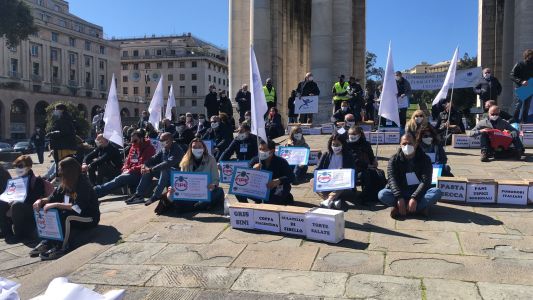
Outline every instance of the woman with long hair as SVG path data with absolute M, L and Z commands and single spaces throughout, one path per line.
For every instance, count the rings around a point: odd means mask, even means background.
M 428 118 L 422 110 L 416 110 L 412 115 L 410 120 L 406 123 L 405 129 L 405 133 L 409 133 L 414 137 L 416 137 L 418 132 L 421 127 L 426 127 L 431 126 L 428 121 Z
M 294 126 L 291 130 L 289 137 L 285 145 L 289 147 L 304 147 L 310 149 L 309 145 L 307 144 L 303 135 L 302 130 L 300 126 Z M 294 174 L 296 178 L 296 181 L 300 181 L 304 179 L 305 174 L 307 173 L 308 167 L 307 165 L 295 165 L 294 168 Z

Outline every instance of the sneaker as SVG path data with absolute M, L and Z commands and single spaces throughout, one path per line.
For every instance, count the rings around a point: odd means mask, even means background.
M 29 252 L 30 257 L 35 257 L 40 255 L 40 254 L 45 252 L 49 250 L 49 246 L 46 240 L 43 240 L 34 248 Z
M 153 198 L 151 198 L 145 202 L 144 203 L 145 206 L 148 206 L 155 202 L 159 200 L 160 199 Z
M 57 259 L 65 255 L 66 253 L 66 251 L 65 250 L 54 247 L 53 248 L 47 251 L 42 253 L 39 255 L 42 261 L 53 260 Z
M 342 204 L 341 200 L 336 200 L 335 202 L 334 200 L 333 206 L 335 209 L 340 210 L 342 206 Z
M 136 197 L 131 200 L 132 201 L 126 202 L 126 203 L 130 205 L 135 204 L 140 204 L 145 202 L 144 197 Z
M 489 156 L 487 152 L 486 151 L 482 151 L 481 154 L 481 162 L 488 162 L 489 160 Z
M 127 204 L 131 204 L 129 203 L 131 202 L 137 198 L 139 197 L 135 194 L 132 195 L 132 196 L 125 200 L 126 205 Z
M 399 214 L 399 208 L 396 206 L 395 206 L 391 208 L 390 213 L 390 217 L 394 219 L 398 218 Z
M 328 199 L 325 200 L 320 203 L 320 206 L 326 208 L 330 208 L 332 207 L 333 201 L 332 201 Z

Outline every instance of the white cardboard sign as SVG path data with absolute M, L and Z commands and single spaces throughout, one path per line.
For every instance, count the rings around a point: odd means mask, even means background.
M 385 132 L 384 135 L 384 140 L 385 144 L 399 144 L 400 140 L 400 133 L 398 132 Z
M 289 234 L 300 235 L 306 236 L 305 218 L 305 214 L 292 213 L 286 212 L 280 212 L 280 222 L 281 232 Z
M 448 201 L 461 202 L 465 202 L 466 200 L 467 182 L 461 182 L 450 180 L 446 180 L 438 179 L 438 188 L 441 190 L 442 194 L 441 200 Z
M 470 137 L 469 142 L 469 147 L 472 148 L 479 148 L 481 147 L 480 140 L 480 136 L 475 136 L 477 137 Z
M 384 133 L 380 132 L 371 132 L 370 135 L 370 143 L 373 144 L 379 143 L 380 144 L 384 144 L 385 142 Z
M 344 212 L 330 209 L 317 208 L 311 210 L 305 214 L 306 237 L 309 239 L 314 240 L 324 241 L 332 243 L 337 243 L 344 239 Z
M 262 230 L 266 231 L 275 232 L 280 232 L 280 221 L 279 212 L 259 210 L 255 209 L 253 214 L 254 218 L 254 229 Z
M 454 134 L 453 137 L 453 147 L 456 148 L 470 148 L 470 137 L 466 135 L 462 134 Z
M 528 201 L 528 186 L 526 185 L 498 184 L 498 198 L 497 202 L 503 204 L 527 205 Z
M 241 208 L 231 207 L 229 208 L 230 216 L 230 220 L 232 228 L 247 229 L 254 229 L 254 210 L 250 208 Z
M 466 202 L 473 203 L 496 203 L 496 193 L 497 185 L 494 183 L 481 183 L 475 182 L 477 183 L 467 183 L 467 197 Z

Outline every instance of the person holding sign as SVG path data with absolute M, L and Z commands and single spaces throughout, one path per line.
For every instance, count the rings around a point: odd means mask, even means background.
M 222 161 L 229 160 L 234 153 L 237 159 L 238 160 L 250 160 L 257 155 L 258 151 L 257 142 L 257 136 L 251 133 L 251 129 L 249 124 L 243 122 L 239 128 L 237 137 L 235 137 L 228 147 L 221 155 L 219 160 Z
M 526 49 L 523 54 L 523 60 L 515 64 L 510 73 L 511 80 L 515 83 L 516 89 L 524 86 L 528 86 L 528 82 L 533 76 L 533 49 Z M 521 101 L 517 101 L 514 114 L 514 119 L 518 122 L 529 123 L 531 101 L 533 98 L 533 96 L 529 96 Z
M 316 169 L 316 170 L 329 169 L 356 169 L 355 161 L 352 156 L 348 148 L 344 139 L 343 140 L 339 134 L 333 134 L 328 141 L 328 152 L 323 153 Z M 354 195 L 355 189 L 349 189 L 345 190 L 338 190 L 327 192 L 319 192 L 318 194 L 323 200 L 320 204 L 321 207 L 341 209 L 343 199 Z M 313 187 L 315 178 L 311 183 Z
M 5 191 L 0 197 L 0 226 L 1 232 L 7 244 L 15 243 L 27 237 L 32 237 L 35 230 L 35 225 L 32 206 L 35 201 L 50 194 L 52 190 L 52 185 L 41 178 L 35 175 L 31 168 L 33 163 L 31 157 L 27 155 L 21 155 L 13 163 L 17 177 L 15 180 L 9 180 Z M 15 181 L 20 180 L 23 190 L 18 190 L 19 186 Z M 10 216 L 5 215 L 11 210 Z M 13 195 L 13 197 L 3 197 Z
M 60 184 L 48 198 L 42 198 L 36 201 L 33 205 L 33 209 L 40 214 L 45 214 L 50 210 L 57 210 L 59 217 L 61 232 L 55 233 L 64 239 L 62 241 L 47 239 L 43 239 L 35 248 L 30 251 L 30 256 L 40 256 L 42 260 L 54 260 L 66 254 L 69 250 L 69 245 L 72 239 L 71 228 L 84 229 L 95 228 L 99 222 L 100 218 L 99 204 L 98 199 L 87 177 L 82 174 L 81 169 L 81 165 L 73 158 L 68 157 L 59 162 L 58 170 L 58 174 L 60 178 Z
M 305 76 L 304 80 L 299 83 L 296 90 L 296 97 L 300 98 L 308 96 L 320 96 L 320 90 L 318 86 L 314 80 L 313 74 L 309 71 Z M 312 118 L 313 114 L 300 114 L 299 119 L 299 123 L 312 123 Z
M 294 126 L 291 130 L 290 134 L 285 146 L 292 147 L 302 147 L 310 149 L 309 145 L 307 144 L 303 135 L 302 130 L 300 126 Z M 293 170 L 295 177 L 295 183 L 296 183 L 304 179 L 304 177 L 308 170 L 308 165 L 296 165 Z
M 214 143 L 212 153 L 214 157 L 218 160 L 220 156 L 227 148 L 230 144 L 233 139 L 233 135 L 231 127 L 227 126 L 226 124 L 222 123 L 219 116 L 216 115 L 211 117 L 211 126 L 202 137 L 202 140 L 212 140 Z
M 453 176 L 451 169 L 449 165 L 447 165 L 447 156 L 444 148 L 441 142 L 440 137 L 434 128 L 430 124 L 429 126 L 420 128 L 416 137 L 416 143 L 426 154 L 431 160 L 432 164 L 442 165 L 442 176 Z
M 437 188 L 431 188 L 432 176 L 432 172 L 433 168 L 430 159 L 416 143 L 411 134 L 404 134 L 401 138 L 400 145 L 400 149 L 390 158 L 387 171 L 388 179 L 387 187 L 378 193 L 378 198 L 383 204 L 392 208 L 390 213 L 391 217 L 395 218 L 399 215 L 404 216 L 408 214 L 421 213 L 428 215 L 430 207 L 436 204 L 441 197 L 441 191 Z
M 267 187 L 270 191 L 269 196 L 269 200 L 264 202 L 271 204 L 290 205 L 294 200 L 291 192 L 291 184 L 294 180 L 294 174 L 286 160 L 280 157 L 275 155 L 275 143 L 271 140 L 267 141 L 269 142 L 261 141 L 259 148 L 259 154 L 250 161 L 250 167 L 259 170 L 264 170 L 272 172 L 272 180 L 267 183 Z M 243 196 L 236 196 L 239 202 L 248 202 L 248 198 Z M 257 203 L 263 203 L 262 199 L 251 199 Z

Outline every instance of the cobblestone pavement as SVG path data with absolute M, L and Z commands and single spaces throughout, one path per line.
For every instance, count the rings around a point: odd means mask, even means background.
M 93 242 L 79 248 L 57 261 L 45 264 L 27 258 L 28 247 L 21 245 L 8 246 L 0 243 L 0 276 L 9 276 L 22 283 L 22 296 L 27 298 L 42 291 L 53 276 L 65 275 L 71 280 L 101 291 L 119 287 L 127 290 L 127 299 L 433 299 L 533 299 L 533 207 L 504 207 L 492 205 L 459 205 L 440 203 L 432 209 L 429 218 L 412 218 L 401 221 L 390 219 L 388 210 L 379 205 L 349 204 L 345 213 L 346 239 L 338 244 L 321 243 L 286 235 L 232 229 L 221 212 L 163 216 L 153 214 L 154 205 L 126 207 L 119 201 L 107 201 L 102 204 L 102 225 L 115 226 L 120 238 L 113 242 L 95 246 Z M 532 150 L 526 152 L 531 156 L 520 162 L 510 160 L 485 163 L 479 162 L 479 150 L 469 149 L 461 150 L 448 147 L 449 163 L 455 176 L 501 179 L 533 179 Z M 308 182 L 293 187 L 294 198 L 303 205 L 314 206 L 319 203 Z M 396 145 L 379 146 L 380 168 L 386 168 L 386 160 L 396 149 Z M 306 138 L 313 149 L 325 149 L 327 136 L 314 136 Z

